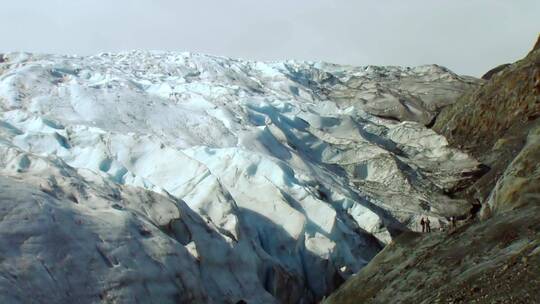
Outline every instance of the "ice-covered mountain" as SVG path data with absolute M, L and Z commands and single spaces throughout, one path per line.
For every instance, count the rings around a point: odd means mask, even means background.
M 310 303 L 322 298 L 364 265 L 401 230 L 417 230 L 419 216 L 431 217 L 434 228 L 446 224 L 446 216 L 468 212 L 469 203 L 447 196 L 473 175 L 479 165 L 473 158 L 449 146 L 444 138 L 426 127 L 437 113 L 476 81 L 434 65 L 411 68 L 389 67 L 354 67 L 312 62 L 254 62 L 190 53 L 133 52 L 82 57 L 15 53 L 0 55 L 0 302 L 7 303 L 28 302 L 138 302 L 235 303 L 242 299 L 250 303 Z

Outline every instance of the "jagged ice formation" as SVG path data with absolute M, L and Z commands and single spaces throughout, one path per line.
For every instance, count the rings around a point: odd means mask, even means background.
M 476 82 L 435 65 L 412 68 L 388 67 L 354 67 L 311 62 L 253 62 L 188 53 L 131 52 L 83 57 L 15 53 L 0 55 L 0 188 L 0 249 L 0 301 L 14 303 L 30 298 L 40 302 L 160 302 L 234 303 L 242 298 L 249 303 L 310 303 L 322 298 L 364 265 L 401 230 L 417 230 L 419 216 L 429 216 L 435 228 L 446 223 L 445 216 L 467 212 L 469 204 L 445 195 L 477 170 L 478 163 L 466 154 L 449 147 L 445 139 L 423 125 L 430 123 L 438 110 Z

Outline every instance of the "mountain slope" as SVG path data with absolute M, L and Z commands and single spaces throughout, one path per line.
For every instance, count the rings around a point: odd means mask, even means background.
M 436 66 L 409 68 L 353 67 L 307 62 L 260 63 L 189 53 L 133 52 L 82 57 L 15 53 L 2 55 L 0 66 L 0 157 L 3 191 L 0 212 L 3 246 L 9 254 L 1 258 L 3 300 L 15 302 L 31 297 L 44 302 L 135 302 L 195 302 L 234 303 L 242 298 L 250 303 L 312 303 L 326 295 L 366 264 L 401 231 L 416 230 L 419 216 L 430 216 L 435 228 L 447 224 L 446 216 L 468 212 L 469 202 L 446 196 L 447 191 L 471 178 L 478 169 L 478 162 L 466 154 L 449 147 L 445 139 L 424 126 L 442 105 L 451 103 L 456 95 L 477 82 Z M 395 119 L 417 119 L 401 123 Z
M 406 233 L 382 251 L 364 268 L 327 299 L 326 303 L 540 303 L 540 216 L 540 114 L 540 50 L 536 47 L 526 57 L 496 74 L 483 86 L 465 94 L 453 105 L 444 110 L 438 118 L 434 128 L 444 133 L 454 145 L 463 147 L 487 164 L 489 171 L 460 195 L 473 196 L 482 203 L 481 216 L 461 223 L 460 227 L 449 232 L 426 235 Z
M 540 53 L 539 49 L 534 49 L 525 58 L 507 67 L 492 77 L 490 81 L 481 87 L 466 94 L 458 100 L 456 104 L 443 110 L 439 116 L 433 128 L 448 139 L 451 145 L 458 146 L 468 151 L 491 169 L 467 191 L 481 203 L 485 200 L 498 178 L 523 147 L 528 133 L 535 126 L 540 115 Z
M 540 209 L 537 205 L 526 207 L 510 213 L 506 213 L 479 223 L 465 225 L 450 234 L 436 234 L 424 235 L 406 232 L 381 252 L 364 268 L 343 285 L 324 302 L 345 304 L 362 303 L 538 303 L 540 299 L 538 291 L 540 267 L 540 222 L 537 215 Z

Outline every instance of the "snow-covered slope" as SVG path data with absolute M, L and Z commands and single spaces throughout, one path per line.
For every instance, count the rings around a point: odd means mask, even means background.
M 435 227 L 445 224 L 444 216 L 466 212 L 468 204 L 443 195 L 476 170 L 477 162 L 462 152 L 449 148 L 445 139 L 424 126 L 440 108 L 473 82 L 436 65 L 413 68 L 384 67 L 354 67 L 308 62 L 259 63 L 188 53 L 132 52 L 84 57 L 77 57 L 16 53 L 3 55 L 0 65 L 0 188 L 0 248 L 0 297 L 3 302 L 25 302 L 26 296 L 44 302 L 101 302 L 195 302 L 234 303 L 242 298 L 249 303 L 311 303 L 335 289 L 342 281 L 365 265 L 397 232 L 408 229 L 416 230 L 419 216 L 430 216 Z

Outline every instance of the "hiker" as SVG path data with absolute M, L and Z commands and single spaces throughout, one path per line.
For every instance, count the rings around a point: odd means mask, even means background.
M 451 224 L 451 228 L 456 228 L 456 218 L 455 216 L 451 216 L 450 220 Z
M 426 229 L 426 223 L 424 219 L 424 217 L 422 217 L 420 223 L 422 227 L 422 233 L 425 233 Z
M 430 221 L 428 217 L 427 216 L 425 222 L 426 232 L 429 233 L 431 232 Z

